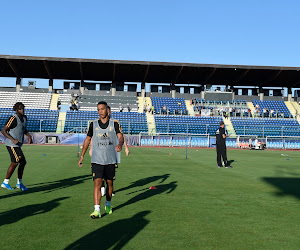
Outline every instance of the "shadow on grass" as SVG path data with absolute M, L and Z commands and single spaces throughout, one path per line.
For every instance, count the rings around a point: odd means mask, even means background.
M 153 176 L 141 179 L 137 181 L 133 182 L 128 186 L 117 190 L 114 192 L 119 192 L 130 189 L 136 187 L 140 187 L 156 181 L 161 180 L 160 183 L 162 183 L 169 178 L 170 174 L 164 174 L 166 175 L 154 176 Z
M 135 196 L 126 202 L 117 206 L 113 208 L 114 211 L 121 208 L 135 203 L 139 201 L 147 199 L 153 196 L 161 194 L 166 192 L 168 194 L 172 192 L 176 189 L 177 186 L 176 181 L 175 181 L 168 184 L 161 184 L 156 186 L 157 189 L 148 189 L 148 188 L 140 190 L 141 191 L 145 190 L 144 192 Z
M 59 201 L 65 200 L 66 199 L 70 197 L 61 197 L 63 198 L 58 198 L 45 203 L 30 205 L 18 208 L 5 212 L 0 213 L 0 226 L 6 225 L 7 224 L 11 224 L 28 217 L 45 213 L 49 212 L 60 205 Z
M 86 179 L 91 179 L 91 175 L 80 175 L 82 176 L 78 176 L 59 180 L 51 182 L 48 182 L 31 185 L 28 185 L 29 190 L 24 192 L 17 190 L 13 191 L 7 190 L 5 190 L 7 194 L 5 195 L 0 196 L 0 199 L 2 199 L 15 196 L 24 195 L 32 193 L 41 192 L 47 192 L 45 193 L 51 192 L 65 188 L 66 188 L 79 184 L 83 183 Z
M 277 192 L 276 195 L 281 196 L 292 195 L 300 199 L 300 178 L 281 178 L 271 177 L 267 177 L 262 179 L 264 180 L 264 181 L 280 189 L 281 190 Z
M 149 211 L 144 211 L 137 214 L 130 218 L 126 219 L 119 220 L 102 227 L 95 231 L 83 237 L 70 245 L 66 249 L 121 249 L 136 235 L 145 228 L 145 226 L 149 223 L 148 219 L 143 218 L 151 212 Z
M 235 161 L 233 160 L 229 160 L 228 163 L 230 165 Z

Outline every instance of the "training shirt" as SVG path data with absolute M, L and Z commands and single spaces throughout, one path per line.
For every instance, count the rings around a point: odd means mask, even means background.
M 17 145 L 12 142 L 9 138 L 6 138 L 5 142 L 6 146 L 13 147 L 21 147 L 23 143 L 24 139 L 24 134 L 28 133 L 27 132 L 26 128 L 27 124 L 27 117 L 25 116 L 19 117 L 16 113 L 15 115 L 9 118 L 7 124 L 6 122 L 6 126 L 8 129 L 8 134 L 12 137 L 20 142 Z
M 119 121 L 118 120 L 114 120 L 114 127 L 116 134 L 121 133 L 122 133 L 122 129 Z M 107 129 L 107 128 L 109 125 L 109 119 L 106 123 L 102 123 L 100 119 L 98 119 L 98 123 L 100 128 L 103 129 Z M 89 126 L 89 127 L 88 131 L 87 136 L 92 137 L 93 137 L 93 122 L 91 122 Z
M 225 138 L 223 138 L 223 134 L 226 135 L 225 130 L 225 128 L 220 127 L 216 132 L 216 143 L 218 146 L 222 146 L 225 145 Z

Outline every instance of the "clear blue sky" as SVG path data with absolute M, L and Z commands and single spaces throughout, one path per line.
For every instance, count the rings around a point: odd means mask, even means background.
M 196 63 L 292 66 L 300 66 L 300 51 L 299 47 L 300 35 L 300 1 L 254 0 L 240 1 L 193 1 L 159 0 L 143 1 L 139 0 L 93 1 L 60 0 L 44 1 L 16 1 L 1 1 L 0 16 L 1 29 L 0 38 L 0 54 L 19 55 L 111 59 L 179 62 Z

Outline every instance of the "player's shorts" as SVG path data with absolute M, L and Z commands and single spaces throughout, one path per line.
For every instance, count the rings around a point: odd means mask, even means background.
M 6 146 L 7 149 L 10 155 L 11 161 L 11 162 L 18 163 L 26 164 L 26 160 L 21 148 L 22 147 L 12 147 Z
M 96 178 L 101 178 L 107 180 L 115 180 L 115 165 L 117 164 L 100 165 L 101 164 L 92 163 L 92 172 L 93 180 L 98 179 Z

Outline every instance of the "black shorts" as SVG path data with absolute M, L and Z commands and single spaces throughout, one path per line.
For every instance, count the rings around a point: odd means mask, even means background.
M 115 172 L 116 164 L 100 165 L 101 164 L 92 163 L 92 172 L 93 180 L 99 178 L 107 180 L 115 180 Z
M 21 148 L 22 147 L 12 147 L 6 146 L 7 149 L 10 155 L 11 161 L 11 162 L 18 163 L 26 163 L 26 160 Z

